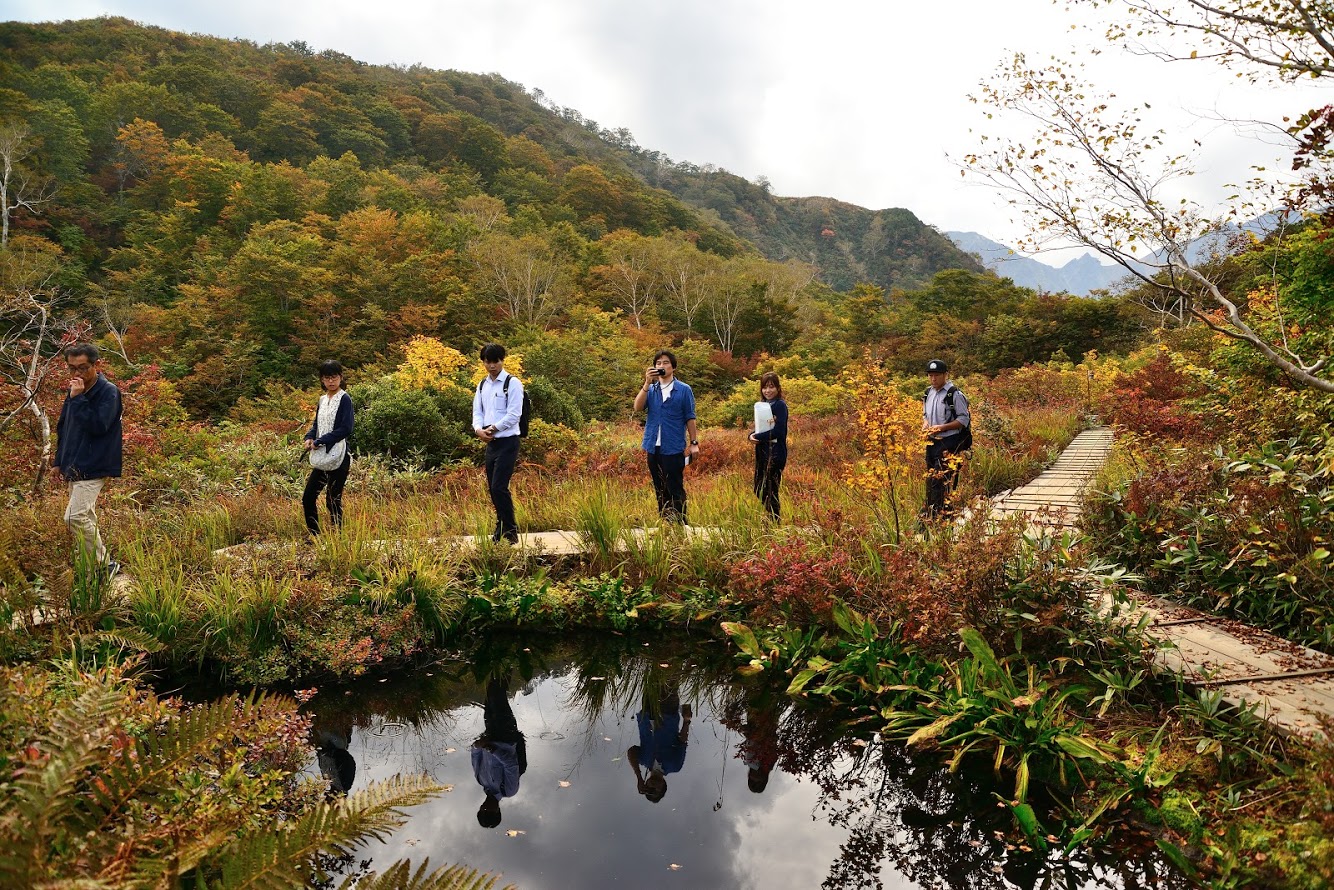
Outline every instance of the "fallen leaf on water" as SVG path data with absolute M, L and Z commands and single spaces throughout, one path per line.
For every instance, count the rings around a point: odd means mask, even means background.
M 671 667 L 670 663 L 663 662 L 658 665 L 662 668 L 669 668 Z
M 563 788 L 567 788 L 571 786 L 570 782 L 566 780 L 560 780 L 558 783 L 559 787 Z
M 603 738 L 604 741 L 612 741 L 611 737 L 605 736 Z
M 451 753 L 455 753 L 457 749 L 454 747 L 448 747 L 445 749 L 445 753 L 447 754 Z
M 507 836 L 511 837 L 515 837 L 526 834 L 526 832 L 522 830 L 510 829 L 506 831 Z
M 411 838 L 406 841 L 407 845 L 412 846 L 417 845 L 421 840 L 416 838 Z
M 589 679 L 592 681 L 601 681 L 607 678 L 604 676 L 591 676 Z
M 679 870 L 683 867 L 679 864 L 675 863 L 672 863 L 668 865 L 669 869 L 674 871 Z
M 442 792 L 451 792 L 454 788 L 453 784 L 449 784 L 442 786 Z

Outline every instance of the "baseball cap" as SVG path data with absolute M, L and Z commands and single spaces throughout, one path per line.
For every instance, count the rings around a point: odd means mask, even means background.
M 928 361 L 926 369 L 928 373 L 948 372 L 948 368 L 945 362 L 937 359 Z

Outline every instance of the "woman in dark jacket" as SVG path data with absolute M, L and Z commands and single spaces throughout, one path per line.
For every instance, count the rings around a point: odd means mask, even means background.
M 762 399 L 769 404 L 775 423 L 770 430 L 752 432 L 750 439 L 756 443 L 755 453 L 754 491 L 775 523 L 780 520 L 780 508 L 779 491 L 782 473 L 787 459 L 787 435 L 789 412 L 786 403 L 783 399 L 780 380 L 776 373 L 768 372 L 760 377 L 760 391 Z
M 348 440 L 353 430 L 353 409 L 351 397 L 344 391 L 345 381 L 340 362 L 330 360 L 321 364 L 319 372 L 323 390 L 312 426 L 304 439 L 304 450 L 309 452 L 312 469 L 303 494 L 303 509 L 306 525 L 311 535 L 318 535 L 320 530 L 317 503 L 320 492 L 327 487 L 326 502 L 332 524 L 338 528 L 342 522 L 342 494 L 350 469 L 350 452 Z

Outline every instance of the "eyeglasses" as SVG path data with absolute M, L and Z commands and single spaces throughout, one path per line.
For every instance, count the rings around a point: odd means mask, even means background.
M 67 363 L 67 366 L 70 371 L 77 373 L 81 373 L 91 369 L 93 367 L 91 363 L 83 363 L 79 364 Z

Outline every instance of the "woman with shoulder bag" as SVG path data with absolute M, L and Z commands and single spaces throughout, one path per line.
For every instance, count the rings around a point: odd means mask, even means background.
M 348 442 L 353 430 L 353 408 L 351 399 L 344 389 L 345 384 L 343 368 L 339 362 L 331 360 L 321 363 L 319 370 L 323 390 L 311 429 L 305 436 L 303 446 L 308 455 L 312 470 L 304 490 L 302 503 L 306 526 L 312 537 L 320 532 L 317 503 L 320 492 L 327 487 L 326 502 L 332 524 L 338 528 L 342 522 L 342 494 L 350 469 Z
M 787 458 L 788 406 L 783 398 L 780 379 L 776 373 L 766 372 L 760 378 L 761 401 L 756 406 L 756 429 L 749 437 L 755 444 L 754 490 L 773 522 L 780 522 L 780 508 L 779 489 Z

